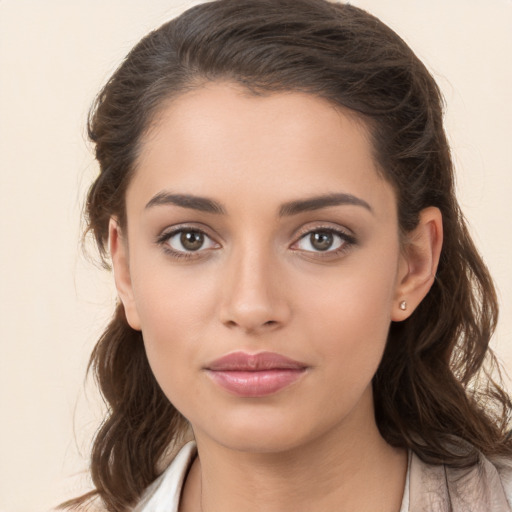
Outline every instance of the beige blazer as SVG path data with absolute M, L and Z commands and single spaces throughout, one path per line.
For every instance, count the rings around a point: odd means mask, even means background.
M 409 512 L 512 512 L 512 461 L 501 460 L 492 462 L 482 455 L 477 465 L 464 470 L 449 468 L 443 465 L 430 465 L 423 462 L 414 454 L 411 455 L 409 471 Z

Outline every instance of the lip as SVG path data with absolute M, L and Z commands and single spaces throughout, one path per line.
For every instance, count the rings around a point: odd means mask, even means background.
M 287 387 L 301 378 L 309 367 L 305 364 L 273 352 L 263 352 L 255 354 L 250 354 L 243 352 L 234 352 L 218 359 L 206 365 L 204 369 L 209 377 L 217 384 L 233 395 L 244 397 L 261 397 L 273 394 Z

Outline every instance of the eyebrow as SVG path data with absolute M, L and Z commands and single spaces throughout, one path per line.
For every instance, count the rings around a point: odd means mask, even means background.
M 226 212 L 220 203 L 210 199 L 203 197 L 186 194 L 173 194 L 164 191 L 157 194 L 146 204 L 145 209 L 148 209 L 155 206 L 164 205 L 174 205 L 186 208 L 217 214 L 225 214 Z
M 353 205 L 362 207 L 373 213 L 373 209 L 366 201 L 351 194 L 343 193 L 329 193 L 298 200 L 287 202 L 281 205 L 279 212 L 279 217 L 284 217 L 296 215 L 303 212 L 317 210 L 328 207 L 343 205 Z M 145 209 L 161 205 L 175 205 L 180 207 L 187 208 L 214 214 L 225 215 L 227 210 L 219 203 L 209 198 L 187 194 L 175 194 L 163 191 L 157 194 L 146 204 Z
M 279 213 L 279 217 L 290 216 L 298 214 L 307 211 L 312 211 L 332 206 L 347 205 L 361 206 L 362 207 L 373 213 L 371 206 L 366 201 L 351 194 L 343 193 L 330 193 L 299 200 L 291 201 L 283 204 L 280 208 Z

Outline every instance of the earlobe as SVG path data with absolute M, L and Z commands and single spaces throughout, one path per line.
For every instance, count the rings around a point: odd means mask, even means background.
M 409 317 L 427 294 L 434 282 L 441 252 L 443 237 L 442 215 L 439 209 L 435 207 L 428 207 L 421 211 L 418 226 L 410 233 L 404 247 L 399 267 L 395 297 L 391 318 L 394 321 L 402 321 Z
M 134 330 L 141 330 L 139 318 L 134 298 L 130 272 L 127 243 L 123 236 L 117 219 L 111 218 L 109 224 L 109 247 L 112 263 L 116 288 L 120 299 L 123 304 L 128 323 Z

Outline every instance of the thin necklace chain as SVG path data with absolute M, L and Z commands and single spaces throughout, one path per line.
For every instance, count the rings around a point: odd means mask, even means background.
M 203 490 L 202 477 L 202 473 L 200 473 L 200 483 L 199 481 L 200 489 L 200 512 L 204 512 L 203 503 Z

